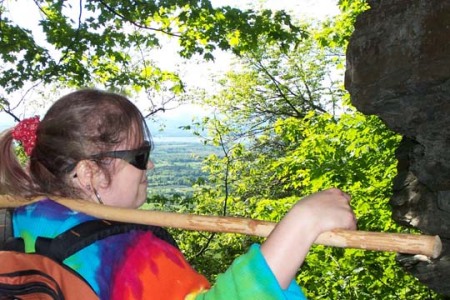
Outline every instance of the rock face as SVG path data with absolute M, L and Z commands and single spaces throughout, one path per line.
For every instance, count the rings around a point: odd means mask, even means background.
M 443 241 L 444 251 L 439 259 L 431 261 L 419 261 L 413 257 L 399 256 L 398 260 L 404 267 L 426 285 L 443 295 L 450 296 L 450 254 L 450 0 L 368 0 L 371 8 L 359 16 L 347 52 L 347 66 L 345 84 L 351 95 L 352 103 L 363 113 L 377 115 L 393 130 L 405 137 L 397 151 L 398 165 L 398 175 L 394 182 L 394 189 L 391 201 L 394 219 L 401 224 L 416 227 L 425 233 L 439 235 Z

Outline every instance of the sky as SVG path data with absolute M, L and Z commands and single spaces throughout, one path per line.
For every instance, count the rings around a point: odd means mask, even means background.
M 196 60 L 186 61 L 182 61 L 176 53 L 176 47 L 166 46 L 162 50 L 154 52 L 153 58 L 162 69 L 180 72 L 183 80 L 186 80 L 188 85 L 195 87 L 206 88 L 210 85 L 209 78 L 211 74 L 223 73 L 230 69 L 232 55 L 225 53 L 218 53 L 214 62 L 207 62 Z M 312 18 L 322 19 L 339 13 L 337 5 L 337 0 L 258 0 L 212 0 L 213 5 L 228 5 L 240 8 L 250 8 L 256 3 L 262 7 L 278 10 L 283 9 L 301 18 Z M 6 1 L 5 4 L 10 9 L 10 13 L 9 17 L 19 24 L 32 30 L 35 35 L 39 37 L 42 34 L 37 30 L 35 25 L 40 16 L 35 4 L 30 0 L 19 0 L 15 1 Z M 184 106 L 180 108 L 168 111 L 160 119 L 194 118 L 193 117 L 200 115 L 206 111 L 195 106 Z M 40 114 L 45 113 L 38 107 L 25 107 L 19 111 L 19 115 L 28 117 L 36 111 Z M 4 113 L 0 111 L 0 130 L 12 125 L 12 118 Z

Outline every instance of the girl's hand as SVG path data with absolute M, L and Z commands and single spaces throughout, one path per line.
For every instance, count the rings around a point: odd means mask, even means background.
M 281 221 L 277 225 L 268 238 L 261 246 L 261 251 L 274 274 L 277 278 L 282 288 L 287 288 L 294 277 L 298 269 L 302 264 L 312 244 L 321 233 L 335 229 L 345 229 L 356 230 L 356 218 L 350 206 L 350 196 L 338 189 L 332 188 L 308 196 L 297 202 Z

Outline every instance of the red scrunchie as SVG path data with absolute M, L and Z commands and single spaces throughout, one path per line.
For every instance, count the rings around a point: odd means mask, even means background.
M 33 117 L 24 119 L 18 123 L 15 127 L 12 132 L 12 137 L 16 140 L 20 142 L 24 148 L 26 154 L 27 154 L 29 157 L 35 145 L 36 141 L 36 133 L 38 125 L 40 121 L 38 115 Z

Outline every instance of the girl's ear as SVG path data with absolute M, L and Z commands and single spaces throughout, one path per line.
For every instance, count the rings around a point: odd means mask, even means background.
M 91 184 L 94 174 L 93 166 L 93 162 L 87 160 L 83 160 L 79 162 L 78 162 L 76 166 L 75 171 L 76 176 L 74 176 L 74 182 L 76 186 L 83 190 L 86 195 L 91 195 L 93 190 Z
M 98 166 L 96 163 L 90 160 L 81 160 L 77 165 L 75 169 L 76 173 L 76 177 L 74 178 L 78 187 L 82 189 L 87 195 L 92 195 L 93 191 L 103 188 L 108 185 L 108 181 L 104 173 Z

